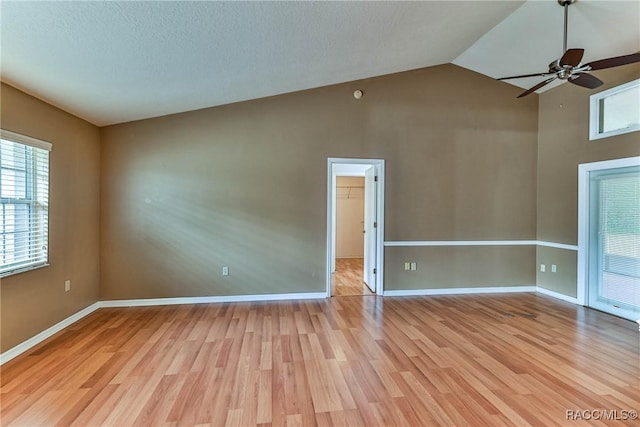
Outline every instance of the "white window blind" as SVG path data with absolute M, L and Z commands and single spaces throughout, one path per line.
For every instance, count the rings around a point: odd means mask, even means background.
M 601 295 L 608 299 L 640 308 L 640 173 L 635 173 L 604 176 L 600 178 L 600 223 L 598 232 L 601 240 L 602 278 Z
M 0 130 L 0 277 L 48 264 L 48 218 L 49 196 L 49 152 L 52 147 L 49 143 L 3 130 Z

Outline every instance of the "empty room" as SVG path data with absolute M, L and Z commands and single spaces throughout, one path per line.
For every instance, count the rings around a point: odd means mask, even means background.
M 114 1 L 1 1 L 0 10 L 0 426 L 498 426 L 637 425 L 640 400 L 640 1 L 576 0 L 372 2 Z

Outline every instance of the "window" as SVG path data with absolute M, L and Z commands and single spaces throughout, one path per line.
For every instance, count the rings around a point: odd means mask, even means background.
M 590 171 L 590 234 L 588 289 L 588 300 L 589 306 L 623 317 L 634 320 L 640 317 L 640 202 L 640 166 L 625 167 Z
M 46 265 L 48 261 L 48 221 L 49 153 L 52 144 L 0 129 L 0 277 Z
M 619 86 L 590 96 L 590 140 L 598 139 L 640 130 L 640 79 Z

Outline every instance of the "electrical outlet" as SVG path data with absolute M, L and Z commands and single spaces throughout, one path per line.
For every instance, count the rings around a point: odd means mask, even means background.
M 546 270 L 546 265 L 544 264 L 540 264 L 540 270 L 541 272 L 545 272 Z
M 405 262 L 404 265 L 404 270 L 406 271 L 410 270 L 410 264 L 409 262 Z
M 223 267 L 222 268 L 222 275 L 225 276 L 229 276 L 229 267 L 225 266 Z
M 66 280 L 65 283 L 65 292 L 69 292 L 71 288 L 71 282 L 70 280 Z
M 551 272 L 554 273 L 558 272 L 557 271 L 557 266 L 556 264 L 552 264 L 551 268 Z
M 417 269 L 417 263 L 415 262 L 411 262 L 410 267 L 411 271 L 416 271 Z

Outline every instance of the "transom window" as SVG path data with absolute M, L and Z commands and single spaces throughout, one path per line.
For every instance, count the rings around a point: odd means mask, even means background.
M 0 277 L 43 266 L 48 263 L 49 153 L 52 144 L 0 129 Z
M 640 79 L 633 81 L 596 94 L 590 96 L 590 139 L 592 140 L 626 133 L 640 130 Z

